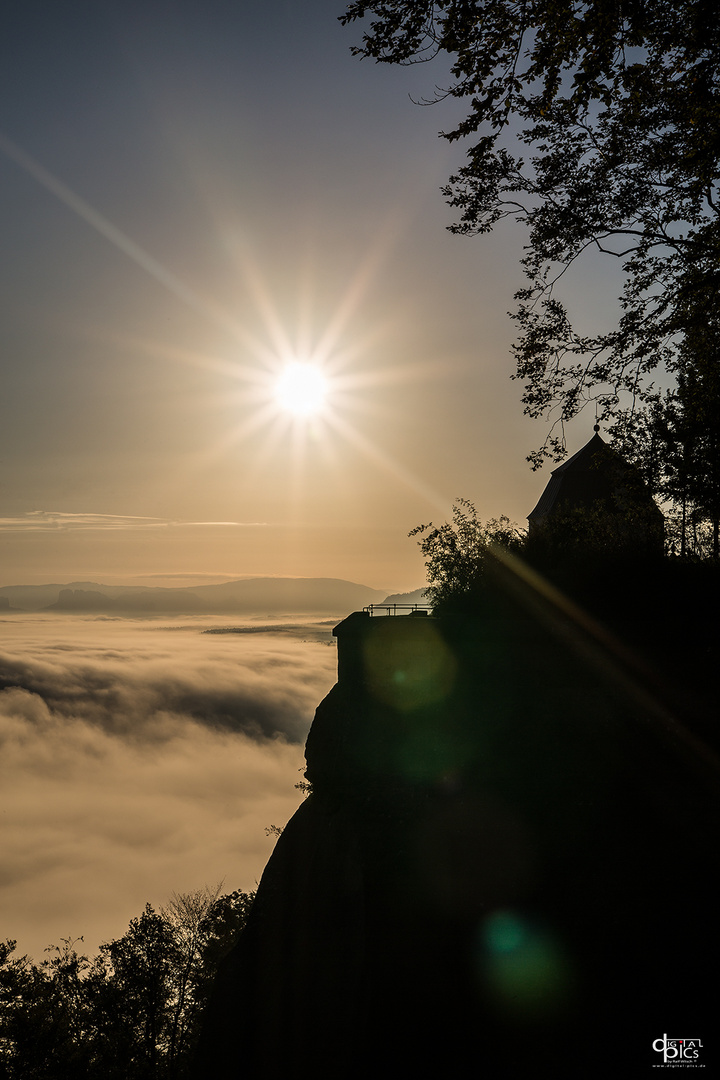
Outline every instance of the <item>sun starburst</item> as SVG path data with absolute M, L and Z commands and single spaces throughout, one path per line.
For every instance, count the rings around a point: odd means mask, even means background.
M 305 362 L 291 361 L 282 371 L 276 381 L 274 391 L 276 404 L 283 410 L 298 417 L 307 417 L 316 416 L 321 413 L 325 404 L 329 388 L 327 378 L 318 366 Z

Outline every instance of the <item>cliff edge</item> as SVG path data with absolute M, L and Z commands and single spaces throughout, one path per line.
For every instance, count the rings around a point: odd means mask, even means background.
M 665 1035 L 705 1040 L 702 1062 L 710 1066 L 716 1010 L 707 989 L 715 977 L 719 942 L 715 905 L 720 814 L 715 757 L 673 715 L 647 666 L 638 665 L 625 645 L 570 609 L 524 603 L 505 592 L 483 615 L 437 619 L 422 613 L 395 617 L 356 612 L 338 626 L 339 681 L 317 710 L 306 746 L 307 776 L 314 790 L 286 827 L 265 870 L 247 928 L 219 974 L 198 1056 L 198 1078 L 368 1077 L 382 1068 L 402 1077 L 481 1075 L 514 1079 L 549 1070 L 554 1076 L 606 1076 L 620 1060 L 630 1076 L 662 1062 L 652 1043 Z

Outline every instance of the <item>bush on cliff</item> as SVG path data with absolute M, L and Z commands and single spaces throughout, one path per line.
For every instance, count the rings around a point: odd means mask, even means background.
M 493 557 L 493 551 L 517 554 L 522 552 L 525 541 L 524 532 L 505 515 L 484 523 L 479 519 L 475 505 L 466 499 L 457 499 L 453 505 L 451 521 L 435 526 L 432 522 L 418 526 L 409 533 L 410 537 L 419 536 L 418 544 L 425 559 L 428 585 L 425 593 L 435 613 L 472 612 L 482 606 L 488 583 L 487 576 L 489 562 Z

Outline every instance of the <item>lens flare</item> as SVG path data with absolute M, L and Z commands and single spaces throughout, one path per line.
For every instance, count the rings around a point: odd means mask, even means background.
M 489 1001 L 498 1012 L 518 1020 L 535 1021 L 559 1016 L 565 1012 L 572 998 L 573 981 L 571 968 L 564 950 L 554 935 L 514 912 L 508 911 L 496 911 L 478 928 L 476 957 L 480 982 Z
M 451 692 L 456 674 L 457 664 L 450 650 L 429 620 L 413 619 L 393 620 L 379 624 L 377 632 L 369 636 L 365 643 L 363 656 L 369 691 L 376 699 L 402 712 L 408 712 L 441 700 Z

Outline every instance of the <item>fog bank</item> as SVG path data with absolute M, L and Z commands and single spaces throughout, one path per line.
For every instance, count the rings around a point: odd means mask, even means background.
M 63 937 L 85 935 L 85 946 L 93 952 L 100 941 L 120 934 L 147 901 L 161 906 L 174 891 L 189 891 L 224 879 L 224 889 L 253 889 L 275 840 L 264 833 L 269 824 L 284 824 L 302 798 L 294 786 L 301 777 L 304 739 L 316 706 L 335 680 L 335 650 L 326 646 L 327 628 L 312 626 L 247 634 L 202 634 L 203 621 L 180 628 L 130 620 L 67 619 L 37 616 L 0 622 L 0 781 L 3 820 L 0 936 L 18 939 L 18 948 L 40 960 L 43 948 Z

